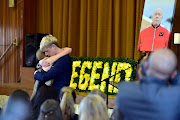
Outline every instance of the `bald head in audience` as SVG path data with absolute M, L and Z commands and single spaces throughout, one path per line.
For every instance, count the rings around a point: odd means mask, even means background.
M 153 76 L 158 78 L 162 80 L 168 80 L 169 78 L 173 78 L 175 75 L 176 74 L 177 60 L 176 56 L 173 52 L 173 51 L 167 48 L 161 48 L 163 49 L 159 49 L 154 52 L 150 55 L 149 59 L 146 65 L 147 71 L 147 76 Z

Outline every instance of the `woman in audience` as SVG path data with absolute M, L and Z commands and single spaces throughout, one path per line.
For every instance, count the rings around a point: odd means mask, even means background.
M 5 111 L 2 118 L 4 120 L 32 120 L 32 111 L 30 99 L 29 95 L 25 91 L 21 90 L 17 90 L 11 93 L 9 98 L 8 101 L 7 105 L 5 109 Z
M 64 119 L 65 120 L 78 120 L 78 116 L 79 115 L 75 114 L 75 110 L 74 105 L 76 97 L 76 94 L 74 89 L 70 87 L 64 87 L 61 89 L 60 96 L 60 105 Z
M 101 96 L 104 101 L 107 100 L 105 98 L 105 94 L 99 89 L 95 89 L 91 90 L 92 91 L 88 94 L 96 94 Z
M 81 101 L 80 106 L 80 113 L 79 120 L 109 120 L 107 108 L 103 99 L 98 95 L 91 95 L 91 94 L 87 96 Z
M 51 86 L 43 85 L 37 92 L 34 97 L 33 97 L 31 101 L 33 110 L 33 116 L 35 120 L 37 120 L 38 116 L 39 116 L 40 108 L 41 104 L 46 100 L 48 99 L 52 99 L 57 100 L 57 91 L 55 87 Z
M 47 100 L 41 105 L 40 110 L 40 114 L 38 120 L 63 120 L 63 118 L 61 110 L 58 102 L 52 99 L 48 99 L 50 100 Z

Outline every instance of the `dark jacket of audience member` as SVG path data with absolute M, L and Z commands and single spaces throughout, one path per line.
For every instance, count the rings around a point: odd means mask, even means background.
M 76 97 L 76 94 L 74 89 L 70 87 L 64 87 L 61 89 L 60 96 L 60 101 L 61 99 L 60 106 L 63 114 L 64 120 L 78 120 L 78 116 L 79 115 L 75 114 L 75 110 L 74 105 Z
M 17 90 L 11 93 L 9 98 L 8 101 L 7 105 L 5 109 L 5 112 L 2 118 L 4 120 L 32 120 L 32 111 L 30 99 L 29 95 L 25 91 L 21 90 Z
M 52 99 L 48 99 L 50 100 L 47 100 L 41 105 L 40 110 L 40 114 L 38 120 L 63 120 L 63 116 L 58 102 Z
M 175 78 L 169 80 L 170 84 L 175 85 L 180 84 L 180 71 L 177 71 L 177 73 L 175 77 Z
M 2 108 L 0 108 L 0 115 L 1 117 L 2 109 Z
M 123 119 L 117 107 L 115 106 L 113 109 L 113 111 L 111 115 L 110 120 L 123 120 Z
M 48 99 L 52 99 L 57 100 L 57 92 L 56 88 L 52 87 L 54 86 L 49 86 L 45 85 L 40 88 L 32 99 L 31 101 L 33 110 L 33 116 L 35 120 L 38 118 L 40 110 L 40 107 L 43 102 Z

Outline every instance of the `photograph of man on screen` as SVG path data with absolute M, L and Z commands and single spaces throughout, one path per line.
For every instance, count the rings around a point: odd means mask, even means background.
M 163 18 L 163 13 L 162 9 L 158 8 L 154 10 L 152 17 L 152 22 L 151 26 L 150 26 L 147 28 L 141 31 L 139 37 L 137 50 L 140 51 L 147 51 L 147 52 L 156 50 L 157 49 L 162 48 L 166 47 L 165 48 L 169 47 L 170 40 L 169 37 L 169 31 L 165 28 L 161 26 L 161 22 Z

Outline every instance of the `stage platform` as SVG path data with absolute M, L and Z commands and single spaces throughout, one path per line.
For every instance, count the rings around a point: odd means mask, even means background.
M 27 91 L 30 96 L 31 96 L 33 89 L 33 84 L 28 84 L 14 83 L 3 83 L 1 84 L 0 85 L 0 95 L 8 95 L 9 96 L 11 92 L 15 90 L 20 89 Z
M 9 96 L 11 92 L 13 92 L 15 90 L 20 89 L 24 90 L 28 92 L 29 96 L 31 96 L 33 89 L 33 84 L 17 83 L 4 83 L 0 84 L 0 95 L 5 95 Z M 88 95 L 88 93 L 76 92 L 77 95 L 76 100 L 76 104 L 79 104 L 82 99 L 86 96 Z M 109 108 L 113 108 L 113 107 L 115 104 L 115 96 L 110 95 L 108 101 L 109 101 L 108 104 Z

